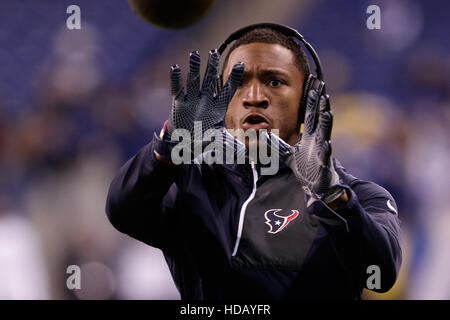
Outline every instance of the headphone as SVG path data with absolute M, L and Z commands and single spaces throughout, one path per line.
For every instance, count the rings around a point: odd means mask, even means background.
M 322 66 L 319 57 L 314 49 L 297 30 L 280 24 L 270 23 L 260 23 L 254 24 L 242 28 L 232 33 L 219 47 L 218 51 L 222 56 L 222 54 L 230 43 L 238 39 L 247 33 L 255 29 L 264 28 L 269 28 L 291 38 L 299 40 L 304 45 L 311 56 L 313 58 L 316 69 L 316 75 L 310 74 L 304 79 L 303 86 L 302 97 L 300 101 L 299 118 L 300 126 L 304 121 L 308 93 L 312 88 L 318 91 L 318 97 L 325 94 L 325 83 L 323 80 Z M 221 89 L 223 85 L 222 81 L 223 77 L 220 74 L 218 81 L 218 88 Z M 320 108 L 316 108 L 317 112 L 316 116 L 317 116 Z

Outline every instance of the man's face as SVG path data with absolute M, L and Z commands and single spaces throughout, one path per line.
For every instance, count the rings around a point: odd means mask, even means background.
M 224 84 L 231 71 L 233 65 L 240 61 L 244 63 L 243 85 L 239 87 L 229 104 L 225 119 L 225 124 L 228 129 L 252 129 L 256 130 L 263 129 L 278 129 L 280 137 L 292 146 L 299 140 L 298 123 L 298 111 L 304 77 L 296 65 L 294 55 L 290 50 L 278 44 L 256 43 L 251 43 L 240 46 L 232 51 L 224 72 Z

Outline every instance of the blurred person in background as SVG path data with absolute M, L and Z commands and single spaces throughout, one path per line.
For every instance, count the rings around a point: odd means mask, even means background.
M 157 136 L 122 167 L 110 186 L 106 208 L 111 223 L 119 230 L 149 245 L 162 249 L 182 299 L 231 299 L 260 298 L 283 299 L 313 298 L 358 299 L 367 283 L 369 266 L 381 269 L 381 282 L 371 289 L 380 292 L 388 291 L 396 280 L 401 263 L 400 226 L 395 201 L 387 191 L 375 183 L 361 180 L 347 173 L 336 158 L 330 158 L 331 148 L 328 140 L 331 132 L 331 118 L 328 96 L 323 95 L 320 87 L 304 86 L 306 103 L 302 103 L 302 84 L 309 75 L 309 67 L 303 48 L 291 38 L 274 28 L 260 26 L 241 34 L 229 51 L 224 61 L 223 87 L 216 88 L 219 62 L 219 52 L 211 50 L 206 73 L 200 88 L 199 71 L 200 58 L 197 52 L 192 52 L 185 96 L 178 65 L 171 68 L 171 79 L 173 100 L 172 111 L 159 137 Z M 203 120 L 203 131 L 217 124 L 230 144 L 245 146 L 227 134 L 227 130 L 240 128 L 246 130 L 279 129 L 280 136 L 269 133 L 270 141 L 279 141 L 281 168 L 273 175 L 264 175 L 264 164 L 248 161 L 244 165 L 196 164 L 175 165 L 172 161 L 170 136 L 179 128 L 192 130 L 194 120 Z M 306 113 L 302 135 L 299 120 L 302 112 Z M 219 91 L 213 98 L 214 88 Z
M 48 281 L 47 266 L 42 254 L 42 245 L 36 231 L 35 226 L 19 212 L 14 209 L 9 198 L 5 195 L 0 193 L 0 264 L 1 268 L 0 277 L 0 299 L 23 299 L 27 300 L 32 299 L 50 299 L 50 289 L 48 285 Z

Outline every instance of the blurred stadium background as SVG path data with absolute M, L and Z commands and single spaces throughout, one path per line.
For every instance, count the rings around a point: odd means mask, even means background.
M 348 170 L 360 178 L 372 180 L 387 188 L 397 200 L 403 227 L 403 265 L 397 285 L 386 294 L 364 294 L 365 299 L 450 299 L 450 222 L 449 171 L 450 147 L 449 136 L 450 110 L 449 1 L 394 0 L 390 1 L 311 1 L 287 0 L 217 1 L 207 16 L 195 25 L 179 31 L 165 30 L 149 25 L 133 13 L 125 0 L 92 1 L 84 0 L 1 0 L 0 8 L 0 299 L 180 299 L 161 253 L 114 230 L 106 219 L 104 208 L 108 187 L 117 169 L 151 139 L 154 131 L 159 131 L 168 114 L 170 101 L 169 67 L 176 62 L 186 71 L 189 51 L 199 50 L 204 61 L 209 50 L 216 47 L 235 29 L 256 22 L 277 22 L 297 28 L 314 46 L 322 60 L 335 118 L 333 137 L 334 153 Z M 67 290 L 66 267 L 75 264 L 82 269 L 82 290 Z M 381 7 L 381 30 L 367 30 L 366 7 L 375 3 Z M 81 7 L 82 30 L 68 30 L 66 9 L 72 3 Z

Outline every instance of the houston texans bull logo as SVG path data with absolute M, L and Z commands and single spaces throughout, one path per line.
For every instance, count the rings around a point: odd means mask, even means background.
M 276 212 L 278 212 L 282 210 L 283 209 L 271 209 L 265 212 L 266 223 L 270 228 L 268 232 L 268 233 L 272 233 L 274 234 L 279 232 L 284 229 L 287 225 L 299 215 L 299 211 L 297 210 L 291 210 L 292 213 L 288 216 L 281 216 L 276 214 Z

